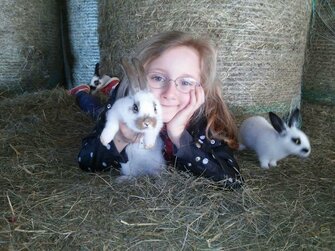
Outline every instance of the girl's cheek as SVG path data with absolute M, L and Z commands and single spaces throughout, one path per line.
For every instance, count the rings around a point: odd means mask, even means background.
M 152 94 L 153 94 L 156 99 L 160 100 L 161 92 L 161 90 L 157 89 L 149 89 Z
M 180 96 L 181 103 L 183 108 L 187 106 L 190 102 L 192 98 L 192 95 L 195 95 L 191 93 L 193 92 L 188 93 L 190 94 L 182 94 L 181 98 Z

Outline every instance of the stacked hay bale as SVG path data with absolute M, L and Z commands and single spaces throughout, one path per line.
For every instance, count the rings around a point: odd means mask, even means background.
M 145 0 L 112 1 L 100 0 L 100 20 L 101 59 L 106 71 L 114 70 L 114 75 L 119 73 L 118 63 L 121 56 L 131 52 L 135 45 L 141 40 L 155 33 L 168 30 L 178 30 L 187 31 L 200 36 L 206 32 L 218 45 L 218 73 L 222 83 L 222 90 L 229 105 L 243 113 L 259 113 L 271 110 L 278 112 L 287 112 L 289 109 L 300 105 L 302 68 L 304 60 L 304 53 L 310 13 L 306 0 L 286 1 L 257 0 L 235 1 L 237 0 L 213 1 L 199 0 L 185 1 L 173 0 L 169 1 L 159 0 L 155 1 Z
M 9 0 L 2 0 L 0 12 L 0 45 L 1 49 L 0 56 L 0 89 L 21 90 L 27 91 L 56 86 L 62 81 L 62 58 L 60 38 L 59 19 L 59 7 L 57 1 L 51 0 L 29 0 L 31 1 L 19 0 L 15 1 Z
M 98 36 L 98 0 L 85 0 L 81 1 L 75 0 L 66 0 L 67 14 L 68 34 L 70 47 L 69 54 L 65 55 L 66 60 L 70 61 L 71 79 L 72 83 L 68 83 L 69 87 L 84 83 L 88 83 L 92 77 L 95 65 L 100 59 L 100 55 Z
M 313 0 L 314 5 L 311 23 L 310 36 L 308 41 L 308 45 L 304 70 L 303 87 L 303 97 L 311 101 L 315 101 L 330 104 L 335 104 L 335 12 L 334 14 L 335 6 L 335 1 L 327 0 Z

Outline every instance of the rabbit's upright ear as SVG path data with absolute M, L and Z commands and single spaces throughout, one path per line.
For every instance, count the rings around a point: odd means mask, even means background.
M 289 119 L 288 126 L 291 127 L 297 127 L 299 121 L 300 111 L 298 108 L 296 108 L 291 115 Z
M 272 125 L 276 131 L 280 134 L 286 131 L 286 125 L 284 121 L 278 116 L 274 113 L 273 112 L 269 112 L 269 117 Z
M 128 88 L 127 88 L 131 95 L 133 95 L 140 90 L 137 84 L 137 82 L 136 75 L 134 67 L 129 61 L 127 58 L 122 58 L 121 61 L 121 66 L 124 73 L 123 80 L 122 78 L 122 83 L 127 85 Z
M 148 89 L 147 84 L 147 80 L 145 70 L 143 66 L 140 61 L 136 58 L 132 58 L 132 62 L 134 67 L 137 79 L 138 86 L 140 89 L 141 90 L 146 90 Z
M 122 69 L 123 67 L 124 75 L 125 75 L 123 81 L 128 82 L 129 90 L 131 94 L 135 94 L 137 92 L 141 90 L 147 90 L 147 84 L 145 72 L 143 67 L 139 60 L 135 58 L 132 58 L 131 61 L 127 60 L 126 58 L 122 58 L 121 63 Z
M 94 75 L 98 77 L 100 77 L 99 68 L 100 70 L 100 64 L 98 63 L 96 63 L 95 68 Z

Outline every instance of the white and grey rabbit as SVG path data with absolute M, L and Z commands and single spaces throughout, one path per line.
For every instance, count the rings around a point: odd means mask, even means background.
M 132 59 L 131 62 L 122 59 L 122 65 L 125 75 L 125 79 L 129 81 L 129 91 L 128 95 L 117 100 L 106 114 L 106 123 L 100 137 L 101 143 L 107 147 L 118 131 L 120 122 L 124 123 L 132 130 L 143 135 L 139 143 L 135 143 L 127 145 L 126 152 L 129 160 L 126 164 L 121 164 L 121 174 L 127 176 L 133 177 L 147 174 L 150 175 L 157 175 L 165 168 L 165 162 L 162 153 L 163 144 L 159 136 L 159 132 L 163 126 L 162 113 L 161 107 L 159 102 L 149 90 L 147 84 L 144 68 L 137 59 Z
M 240 150 L 247 148 L 254 150 L 256 152 L 262 168 L 267 168 L 276 166 L 278 161 L 290 155 L 295 155 L 301 157 L 308 157 L 311 151 L 311 148 L 309 140 L 305 133 L 298 129 L 297 125 L 300 113 L 298 108 L 294 110 L 289 119 L 288 125 L 278 116 L 274 112 L 269 112 L 269 116 L 271 124 L 264 118 L 260 116 L 254 116 L 247 119 L 242 123 L 239 130 Z
M 98 63 L 96 63 L 93 77 L 92 78 L 89 85 L 92 91 L 92 93 L 96 93 L 97 92 L 102 88 L 108 83 L 118 78 L 113 78 L 105 74 L 106 75 L 101 76 L 100 73 L 100 64 Z

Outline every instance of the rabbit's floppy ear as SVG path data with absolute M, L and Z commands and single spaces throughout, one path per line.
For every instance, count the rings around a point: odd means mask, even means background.
M 300 111 L 298 108 L 296 108 L 291 115 L 289 119 L 288 126 L 291 127 L 297 127 L 299 121 Z
M 144 69 L 139 60 L 135 58 L 131 58 L 131 62 L 125 58 L 122 58 L 121 63 L 125 75 L 124 77 L 128 80 L 129 88 L 130 93 L 133 94 L 141 90 L 146 90 L 147 88 L 147 83 Z
M 278 116 L 274 113 L 273 112 L 269 112 L 269 117 L 272 125 L 276 131 L 280 134 L 286 131 L 286 125 L 284 121 Z

